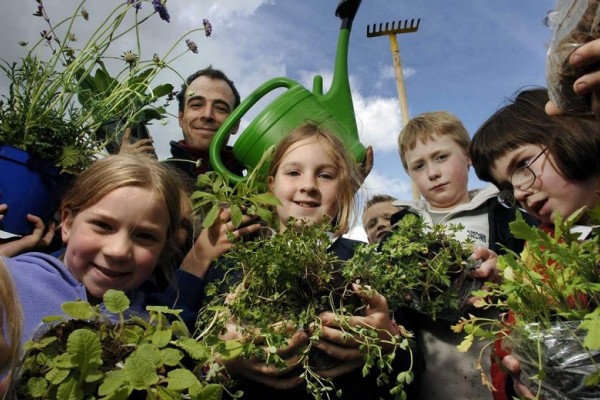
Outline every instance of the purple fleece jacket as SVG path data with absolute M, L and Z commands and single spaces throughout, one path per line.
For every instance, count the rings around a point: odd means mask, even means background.
M 4 261 L 14 281 L 23 312 L 24 325 L 23 330 L 22 343 L 32 338 L 42 322 L 43 317 L 50 316 L 63 315 L 61 307 L 62 303 L 79 299 L 87 301 L 87 295 L 84 285 L 74 277 L 61 260 L 45 253 L 30 252 L 11 258 L 5 258 Z M 144 314 L 144 297 L 141 292 L 128 293 L 131 303 L 130 310 L 134 313 L 139 312 Z

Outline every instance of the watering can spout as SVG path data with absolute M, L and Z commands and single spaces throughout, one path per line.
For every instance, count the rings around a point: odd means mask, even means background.
M 358 137 L 358 135 L 349 80 L 348 59 L 349 39 L 353 20 L 361 3 L 361 0 L 341 0 L 336 10 L 336 16 L 342 20 L 338 39 L 333 79 L 329 92 L 321 99 L 321 103 L 334 114 L 349 131 L 348 133 L 354 137 Z
M 246 179 L 229 172 L 222 163 L 220 153 L 228 134 L 246 112 L 264 96 L 275 89 L 282 88 L 287 89 L 262 110 L 258 115 L 239 136 L 233 147 L 234 156 L 251 171 L 257 167 L 265 151 L 271 146 L 276 144 L 288 133 L 302 124 L 309 121 L 315 122 L 337 135 L 357 162 L 362 162 L 367 150 L 359 141 L 348 75 L 348 53 L 350 30 L 361 0 L 341 0 L 336 10 L 336 16 L 342 20 L 337 45 L 334 74 L 330 90 L 323 95 L 322 76 L 314 76 L 312 93 L 294 80 L 282 77 L 272 79 L 266 82 L 248 96 L 231 114 L 217 132 L 211 144 L 209 153 L 211 164 L 216 171 L 227 176 L 232 184 Z

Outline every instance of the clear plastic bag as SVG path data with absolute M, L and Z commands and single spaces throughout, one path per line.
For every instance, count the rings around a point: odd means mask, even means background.
M 541 377 L 541 389 L 539 395 L 545 400 L 595 400 L 600 399 L 600 385 L 588 386 L 584 384 L 586 378 L 593 373 L 597 373 L 600 368 L 600 351 L 593 351 L 585 349 L 582 344 L 584 338 L 588 331 L 577 328 L 582 321 L 556 321 L 549 329 L 540 329 L 538 324 L 534 323 L 526 325 L 523 329 L 514 329 L 507 338 L 505 344 L 511 348 L 512 354 L 521 362 L 521 381 L 527 385 L 535 394 L 538 389 L 538 377 Z
M 600 37 L 600 0 L 558 0 L 556 10 L 550 13 L 548 17 L 549 24 L 552 30 L 552 37 L 547 54 L 546 71 L 546 77 L 550 100 L 565 112 L 576 115 L 582 115 L 591 114 L 591 100 L 589 95 L 580 96 L 574 93 L 573 86 L 574 82 L 583 75 L 596 67 L 574 68 L 568 61 L 573 51 L 583 44 Z

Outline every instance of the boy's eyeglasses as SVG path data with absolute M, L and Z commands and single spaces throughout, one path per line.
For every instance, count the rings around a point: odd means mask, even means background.
M 500 191 L 497 196 L 498 203 L 507 208 L 512 208 L 516 205 L 516 200 L 514 196 L 514 190 L 517 189 L 523 191 L 527 190 L 532 187 L 537 177 L 531 167 L 546 151 L 548 148 L 546 147 L 526 165 L 515 170 L 512 174 L 510 180 L 511 184 L 511 188 Z

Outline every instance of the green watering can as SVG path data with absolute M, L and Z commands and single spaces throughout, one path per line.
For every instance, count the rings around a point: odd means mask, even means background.
M 232 183 L 237 183 L 246 179 L 227 170 L 221 159 L 221 151 L 228 134 L 248 110 L 262 98 L 274 89 L 284 88 L 288 89 L 267 105 L 240 135 L 233 147 L 234 157 L 250 170 L 255 168 L 266 150 L 277 143 L 287 134 L 295 128 L 308 121 L 313 121 L 338 135 L 358 164 L 364 159 L 366 149 L 359 140 L 348 76 L 348 45 L 352 22 L 362 0 L 342 0 L 336 10 L 336 14 L 342 21 L 337 46 L 334 75 L 331 87 L 327 94 L 323 94 L 323 78 L 318 75 L 313 78 L 313 91 L 311 92 L 297 82 L 284 77 L 275 78 L 266 82 L 249 95 L 231 114 L 216 133 L 210 147 L 209 155 L 211 164 L 216 171 L 228 177 Z

